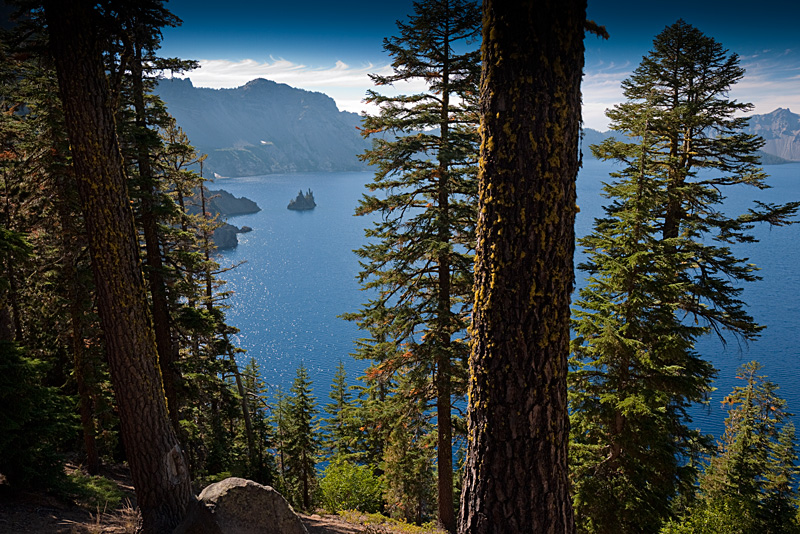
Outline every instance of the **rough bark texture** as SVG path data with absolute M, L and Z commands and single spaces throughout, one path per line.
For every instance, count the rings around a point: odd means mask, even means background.
M 46 15 L 81 201 L 89 237 L 100 318 L 105 335 L 111 375 L 119 409 L 122 436 L 142 515 L 144 533 L 171 532 L 180 522 L 193 498 L 186 464 L 168 416 L 158 366 L 156 344 L 148 308 L 137 248 L 137 242 L 114 125 L 114 115 L 95 29 L 100 25 L 93 8 L 93 2 L 50 0 L 45 3 Z
M 484 0 L 480 193 L 473 329 L 474 342 L 470 362 L 468 453 L 459 527 L 462 533 L 574 533 L 574 524 L 569 492 L 567 461 L 568 425 L 566 378 L 569 336 L 570 296 L 573 286 L 574 219 L 576 211 L 575 181 L 579 165 L 580 83 L 583 65 L 584 0 L 507 2 Z

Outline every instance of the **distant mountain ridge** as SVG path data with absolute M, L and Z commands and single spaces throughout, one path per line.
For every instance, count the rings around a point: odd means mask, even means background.
M 766 165 L 786 163 L 800 161 L 800 115 L 793 113 L 788 109 L 778 108 L 770 113 L 750 116 L 749 125 L 744 131 L 751 134 L 759 135 L 765 140 L 765 144 L 761 151 L 761 163 Z M 591 151 L 589 147 L 594 144 L 598 144 L 608 137 L 622 137 L 618 132 L 610 131 L 602 132 L 586 127 L 583 132 L 583 137 L 581 146 L 584 157 L 591 157 Z
M 752 134 L 760 135 L 765 141 L 765 145 L 762 150 L 767 153 L 792 161 L 800 161 L 800 115 L 793 113 L 787 108 L 779 108 L 767 114 L 754 115 L 750 118 L 749 126 L 745 131 Z
M 263 79 L 252 80 L 243 86 L 232 89 L 215 89 L 194 87 L 190 79 L 162 79 L 155 90 L 199 152 L 209 154 L 204 166 L 210 171 L 223 176 L 249 176 L 274 173 L 363 170 L 367 166 L 356 157 L 369 146 L 369 141 L 362 138 L 357 128 L 362 123 L 358 114 L 339 111 L 333 99 L 321 93 L 307 91 Z
M 357 158 L 372 144 L 360 134 L 361 117 L 357 114 L 338 110 L 334 100 L 327 95 L 295 88 L 264 79 L 255 79 L 240 87 L 232 89 L 195 88 L 190 79 L 162 79 L 154 90 L 166 103 L 167 107 L 199 152 L 209 154 L 204 166 L 207 170 L 222 176 L 249 176 L 277 173 L 366 170 L 368 166 Z M 749 126 L 745 131 L 762 136 L 765 140 L 762 156 L 762 164 L 774 164 L 800 160 L 800 115 L 779 107 L 771 113 L 751 116 Z M 583 133 L 581 148 L 585 157 L 591 157 L 590 145 L 598 143 L 617 132 L 601 132 L 587 127 Z

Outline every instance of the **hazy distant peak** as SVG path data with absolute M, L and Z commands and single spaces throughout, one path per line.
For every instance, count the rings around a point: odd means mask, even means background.
M 749 133 L 761 136 L 765 141 L 764 152 L 775 155 L 788 160 L 796 161 L 800 160 L 800 115 L 793 113 L 787 108 L 778 108 L 769 113 L 761 115 L 754 115 L 750 117 L 749 124 L 745 131 Z
M 278 85 L 278 83 L 274 81 L 263 78 L 256 78 L 246 83 L 243 87 L 255 87 L 260 85 L 273 86 Z M 286 85 L 285 83 L 280 85 Z
M 163 77 L 158 80 L 158 84 L 171 84 L 174 88 L 178 88 L 186 90 L 195 88 L 190 78 L 167 77 Z
M 239 87 L 232 89 L 232 90 L 255 91 L 263 91 L 267 92 L 276 91 L 305 91 L 302 89 L 293 88 L 286 84 L 277 82 L 263 78 L 256 78 Z
M 760 136 L 764 139 L 765 143 L 761 157 L 763 164 L 771 164 L 792 161 L 800 161 L 800 116 L 789 109 L 779 107 L 771 112 L 764 114 L 750 116 L 748 126 L 743 130 L 748 133 Z M 623 137 L 622 133 L 610 131 L 602 132 L 589 128 L 584 128 L 581 144 L 583 155 L 590 155 L 590 145 L 601 143 L 605 139 L 612 136 Z
M 361 122 L 359 116 L 353 113 L 340 111 L 332 98 L 322 93 L 308 91 L 262 78 L 252 80 L 240 87 L 228 89 L 212 89 L 193 86 L 190 79 L 160 79 L 155 91 L 165 102 L 168 109 L 199 151 L 209 155 L 205 168 L 224 176 L 256 175 L 282 172 L 343 171 L 364 169 L 366 165 L 357 158 L 370 144 L 361 137 L 357 128 Z

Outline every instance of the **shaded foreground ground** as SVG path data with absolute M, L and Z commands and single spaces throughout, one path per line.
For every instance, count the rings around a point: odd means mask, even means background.
M 92 513 L 73 505 L 65 505 L 53 498 L 37 494 L 25 494 L 13 499 L 0 496 L 0 534 L 131 534 L 135 531 L 136 515 L 130 507 L 114 513 Z M 348 523 L 333 516 L 300 516 L 310 534 L 357 534 L 365 532 L 365 527 Z M 390 532 L 376 530 L 372 532 Z
M 12 496 L 7 494 L 0 495 L 0 534 L 131 534 L 135 531 L 136 515 L 133 509 L 127 506 L 113 513 L 90 512 L 73 504 L 67 504 L 54 497 L 44 494 L 27 492 Z M 365 527 L 346 522 L 334 516 L 300 516 L 310 534 L 357 534 L 365 532 Z M 390 532 L 387 530 L 373 530 L 373 532 Z
M 43 492 L 13 492 L 0 481 L 0 534 L 133 534 L 136 526 L 135 497 L 128 473 L 120 469 L 107 469 L 102 474 L 115 482 L 126 495 L 126 500 L 119 510 L 111 511 L 97 509 L 91 511 L 76 504 Z M 300 515 L 310 534 L 356 534 L 366 532 L 364 526 L 346 522 L 336 516 Z M 381 528 L 368 530 L 375 533 L 388 533 L 392 531 Z

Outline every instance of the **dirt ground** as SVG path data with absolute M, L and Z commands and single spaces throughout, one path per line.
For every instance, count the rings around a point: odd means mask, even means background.
M 89 511 L 73 503 L 66 502 L 52 495 L 41 492 L 13 492 L 0 478 L 0 534 L 134 534 L 137 518 L 133 488 L 127 471 L 120 468 L 104 469 L 103 475 L 114 480 L 129 498 L 120 509 L 112 512 L 101 510 Z M 299 515 L 310 534 L 358 534 L 364 532 L 364 526 L 347 523 L 336 516 L 316 515 Z
M 364 532 L 364 527 L 360 525 L 356 525 L 342 521 L 335 516 L 325 516 L 313 515 L 309 516 L 301 515 L 301 519 L 308 530 L 309 534 L 356 534 Z
M 36 493 L 19 493 L 12 496 L 4 492 L 0 492 L 0 534 L 133 534 L 136 523 L 136 513 L 129 507 L 115 513 L 92 513 L 73 505 L 66 504 L 53 497 Z M 344 522 L 335 516 L 299 515 L 310 534 L 361 534 L 365 527 Z

